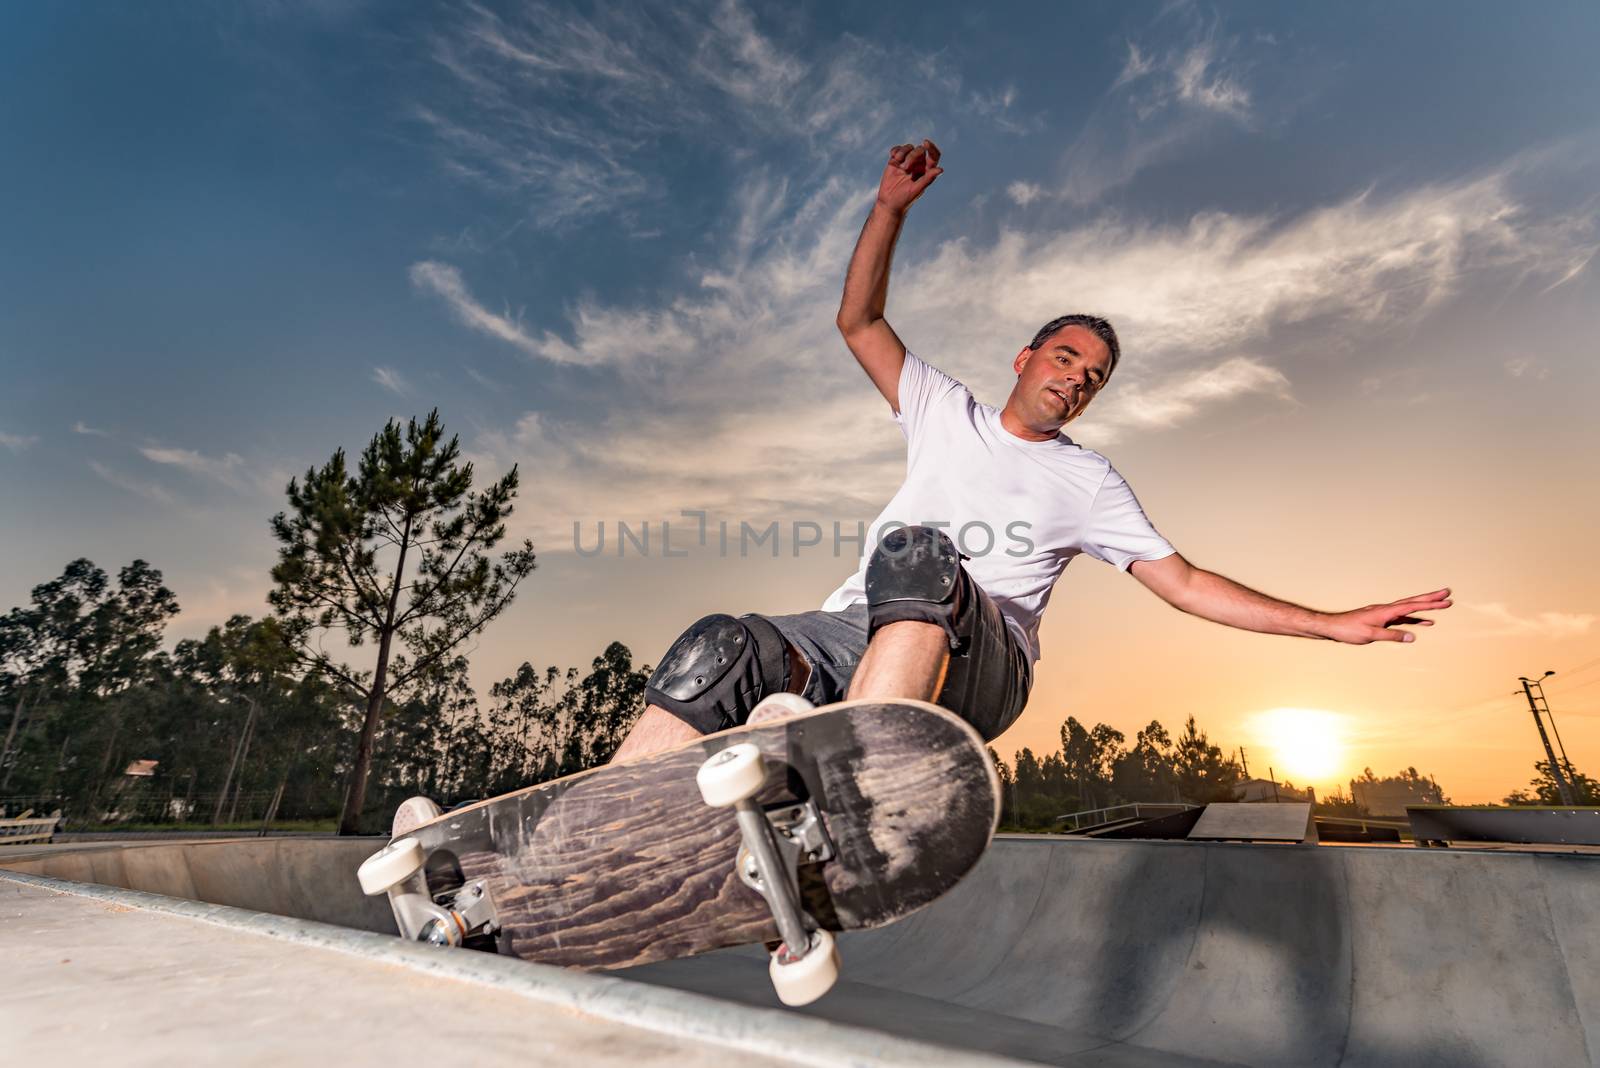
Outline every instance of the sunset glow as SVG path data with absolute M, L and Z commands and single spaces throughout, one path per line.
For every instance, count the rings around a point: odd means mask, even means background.
M 1291 781 L 1299 785 L 1322 785 L 1341 777 L 1344 771 L 1346 733 L 1343 718 L 1336 713 L 1314 709 L 1283 707 L 1261 713 L 1250 723 L 1260 748 L 1257 759 L 1266 758 L 1267 766 L 1258 766 L 1253 773 L 1265 778 L 1270 768 L 1279 781 Z

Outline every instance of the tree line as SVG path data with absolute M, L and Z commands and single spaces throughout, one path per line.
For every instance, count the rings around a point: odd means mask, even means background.
M 346 808 L 366 712 L 338 682 L 301 666 L 277 619 L 240 616 L 165 650 L 164 629 L 179 607 L 158 570 L 136 560 L 112 579 L 89 560 L 76 560 L 60 576 L 35 588 L 30 603 L 0 618 L 0 699 L 10 714 L 0 751 L 0 798 L 41 811 L 61 806 L 73 821 L 93 823 L 120 819 L 159 824 L 291 823 L 327 820 Z M 374 775 L 362 809 L 366 829 L 377 830 L 400 800 L 420 792 L 448 804 L 485 797 L 590 767 L 608 759 L 641 709 L 648 666 L 636 666 L 626 646 L 612 642 L 585 672 L 524 664 L 479 703 L 458 660 L 386 706 L 372 741 Z
M 1127 745 L 1124 733 L 1101 722 L 1090 729 L 1071 716 L 1060 727 L 1061 749 L 1041 757 L 1025 746 L 1009 764 L 990 749 L 1002 786 L 1002 827 L 1019 830 L 1059 829 L 1059 816 L 1132 802 L 1201 804 L 1234 799 L 1234 787 L 1245 779 L 1240 764 L 1207 737 L 1191 714 L 1176 738 L 1157 720 L 1137 732 L 1133 745 Z
M 425 793 L 447 804 L 577 771 L 608 759 L 640 710 L 648 671 L 618 642 L 607 646 L 586 674 L 526 663 L 479 702 L 467 680 L 467 644 L 505 610 L 537 563 L 530 541 L 498 553 L 518 490 L 517 469 L 474 491 L 474 470 L 434 410 L 423 420 L 389 421 L 350 465 L 342 449 L 287 484 L 288 507 L 269 524 L 279 547 L 265 618 L 240 615 L 166 651 L 165 628 L 180 606 L 159 571 L 140 559 L 121 569 L 115 581 L 89 560 L 73 560 L 59 577 L 34 588 L 30 602 L 0 617 L 0 707 L 10 711 L 0 755 L 0 797 L 34 808 L 59 803 L 76 819 L 96 822 L 138 814 L 159 821 L 283 820 L 337 815 L 341 834 L 378 826 L 380 814 L 411 793 Z

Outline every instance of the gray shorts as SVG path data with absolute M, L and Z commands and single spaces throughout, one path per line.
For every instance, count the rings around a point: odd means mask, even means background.
M 952 653 L 944 687 L 935 702 L 966 719 L 987 741 L 996 738 L 1016 720 L 1024 706 L 1033 680 L 1030 652 L 1017 641 L 992 601 L 968 578 L 964 585 L 971 591 L 970 614 L 963 612 L 956 625 L 964 636 L 962 649 Z M 802 696 L 818 706 L 843 700 L 869 639 L 868 606 L 862 602 L 837 612 L 819 610 L 789 615 L 765 617 L 798 649 L 812 667 Z
M 995 602 L 959 562 L 958 549 L 942 531 L 922 525 L 887 534 L 869 562 L 866 577 L 868 601 L 837 612 L 815 611 L 779 616 L 711 614 L 692 624 L 664 655 L 647 684 L 644 697 L 705 735 L 742 724 L 765 695 L 791 687 L 793 652 L 811 667 L 802 695 L 819 706 L 843 700 L 872 635 L 884 626 L 913 621 L 937 625 L 948 637 L 949 658 L 935 702 L 965 719 L 988 741 L 998 736 L 1020 716 L 1032 684 L 1032 662 L 1027 646 L 1014 635 Z

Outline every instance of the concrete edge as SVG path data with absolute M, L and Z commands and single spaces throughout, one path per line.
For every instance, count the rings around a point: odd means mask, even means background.
M 0 869 L 0 883 L 9 882 L 149 912 L 161 913 L 228 929 L 379 961 L 441 978 L 488 986 L 571 1012 L 631 1027 L 819 1068 L 846 1065 L 861 1068 L 1024 1065 L 1033 1063 L 923 1043 L 780 1010 L 742 1006 L 705 996 L 617 978 L 471 951 L 440 950 L 372 932 L 137 891 Z

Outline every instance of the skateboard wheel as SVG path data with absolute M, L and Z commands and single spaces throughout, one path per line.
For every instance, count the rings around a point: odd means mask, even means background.
M 811 1003 L 826 994 L 836 983 L 840 970 L 840 958 L 832 935 L 826 929 L 812 932 L 810 946 L 804 957 L 785 959 L 781 956 L 782 951 L 773 954 L 769 967 L 769 974 L 778 997 L 785 1005 L 799 1006 Z
M 424 861 L 422 847 L 416 839 L 407 837 L 395 840 L 361 864 L 357 873 L 362 890 L 366 895 L 376 895 L 384 893 L 422 869 Z
M 426 796 L 414 796 L 401 803 L 394 815 L 391 826 L 391 837 L 399 837 L 440 816 L 443 812 L 438 804 Z
M 778 692 L 763 698 L 752 710 L 746 722 L 752 724 L 774 721 L 815 711 L 815 707 L 811 702 L 800 695 L 786 692 Z
M 727 747 L 706 760 L 697 773 L 697 784 L 706 803 L 714 807 L 730 807 L 760 791 L 766 780 L 765 762 L 758 747 L 750 743 L 741 743 Z

